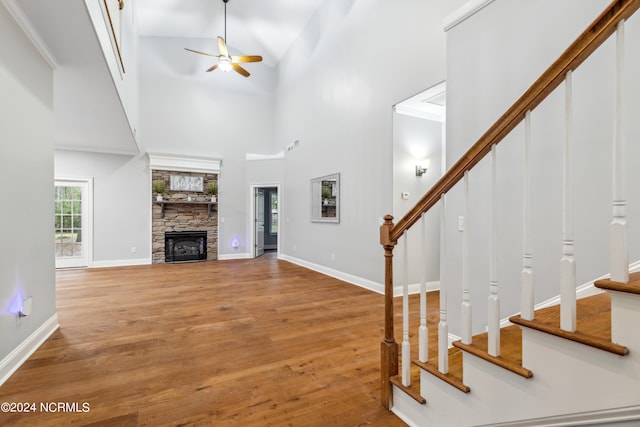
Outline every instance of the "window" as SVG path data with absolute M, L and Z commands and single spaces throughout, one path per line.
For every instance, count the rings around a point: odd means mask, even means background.
M 270 198 L 270 203 L 271 219 L 269 227 L 269 234 L 278 234 L 278 195 L 275 191 L 270 193 L 271 197 Z

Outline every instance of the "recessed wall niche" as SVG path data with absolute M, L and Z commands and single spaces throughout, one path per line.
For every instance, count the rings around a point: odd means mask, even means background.
M 211 203 L 211 196 L 206 190 L 211 182 L 218 183 L 218 175 L 213 173 L 205 173 L 173 171 L 151 169 L 151 185 L 158 181 L 163 181 L 165 185 L 162 202 L 157 201 L 155 191 L 151 190 L 152 216 L 152 264 L 165 263 L 165 232 L 195 231 L 207 231 L 207 260 L 215 260 L 219 257 L 217 252 L 218 244 L 218 203 Z M 171 190 L 171 176 L 185 177 L 187 182 L 198 182 L 201 177 L 203 191 Z M 182 188 L 195 188 L 187 186 Z

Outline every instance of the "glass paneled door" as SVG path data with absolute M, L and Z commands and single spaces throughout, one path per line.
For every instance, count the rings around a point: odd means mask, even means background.
M 85 267 L 89 265 L 88 240 L 90 233 L 88 218 L 89 181 L 68 181 L 56 180 L 55 185 L 55 231 L 56 268 Z

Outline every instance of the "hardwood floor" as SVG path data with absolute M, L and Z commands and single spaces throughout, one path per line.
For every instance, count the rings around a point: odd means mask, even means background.
M 0 401 L 37 403 L 36 413 L 0 413 L 0 426 L 58 426 L 63 425 L 124 426 L 231 425 L 254 426 L 405 426 L 403 422 L 380 406 L 379 349 L 383 324 L 383 296 L 271 257 L 261 259 L 95 269 L 63 270 L 57 272 L 57 303 L 60 327 L 0 389 Z M 62 401 L 78 412 L 42 411 L 39 404 Z

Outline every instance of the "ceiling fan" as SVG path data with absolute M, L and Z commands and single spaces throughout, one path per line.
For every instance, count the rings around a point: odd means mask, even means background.
M 224 3 L 224 33 L 225 37 L 218 36 L 217 38 L 220 55 L 215 55 L 187 48 L 185 50 L 195 53 L 216 58 L 218 58 L 218 62 L 205 71 L 210 72 L 218 68 L 226 72 L 232 69 L 245 77 L 249 77 L 251 74 L 238 63 L 262 62 L 262 56 L 256 55 L 243 55 L 237 56 L 229 55 L 225 40 L 226 38 L 226 6 L 229 0 L 222 0 Z

